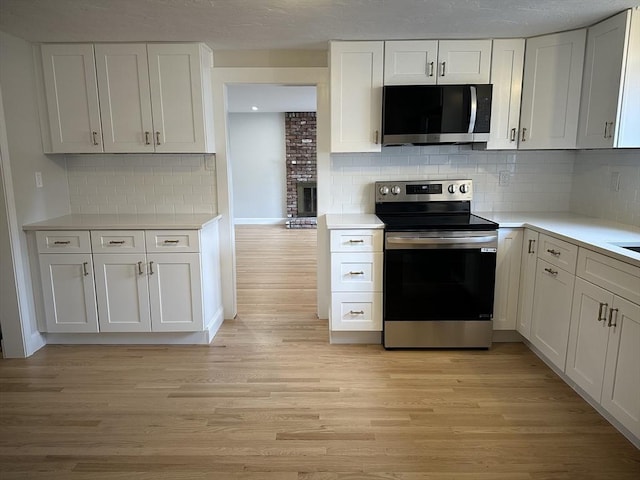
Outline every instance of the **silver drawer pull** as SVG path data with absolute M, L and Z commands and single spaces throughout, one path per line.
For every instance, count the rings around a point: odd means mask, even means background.
M 68 245 L 72 242 L 68 241 L 56 241 L 55 240 L 54 245 Z
M 548 250 L 546 251 L 552 255 L 557 257 L 561 255 L 561 252 L 557 251 L 553 249 L 546 249 Z
M 164 244 L 177 244 L 181 241 L 179 240 L 170 240 L 166 239 L 168 240 L 164 240 Z
M 120 240 L 116 241 L 115 240 L 111 240 L 110 242 L 109 240 L 109 245 L 124 245 L 125 243 L 125 241 L 124 240 Z
M 349 243 L 353 244 L 354 243 L 364 243 L 364 240 L 363 239 L 359 239 L 353 240 L 355 239 L 351 239 L 350 238 Z
M 550 274 L 554 276 L 556 276 L 558 275 L 558 271 L 553 270 L 550 268 L 545 268 L 544 270 Z
M 362 271 L 357 272 L 351 271 L 350 270 L 349 275 L 364 275 L 364 272 Z
M 364 315 L 365 312 L 361 310 L 362 311 L 355 311 L 351 310 L 350 309 L 349 314 L 354 315 Z
M 607 303 L 599 303 L 599 308 L 597 321 L 598 319 L 599 323 L 601 321 L 606 321 L 606 312 L 608 305 Z M 603 313 L 603 309 L 604 311 L 604 316 Z

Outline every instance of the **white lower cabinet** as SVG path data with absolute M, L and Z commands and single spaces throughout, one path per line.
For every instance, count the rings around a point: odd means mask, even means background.
M 493 330 L 514 330 L 516 326 L 520 272 L 520 266 L 522 247 L 522 228 L 500 228 L 498 232 L 498 247 L 496 265 L 496 274 L 493 323 Z
M 520 277 L 518 301 L 517 329 L 520 334 L 527 339 L 530 339 L 531 333 L 531 322 L 533 306 L 535 287 L 537 252 L 539 237 L 539 233 L 528 228 L 524 230 L 521 262 L 520 269 Z

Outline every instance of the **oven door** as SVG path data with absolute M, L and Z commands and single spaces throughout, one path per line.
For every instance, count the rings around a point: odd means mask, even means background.
M 497 241 L 497 231 L 444 231 L 440 232 L 387 232 L 385 236 L 384 275 L 384 321 L 488 321 L 492 320 L 496 261 Z

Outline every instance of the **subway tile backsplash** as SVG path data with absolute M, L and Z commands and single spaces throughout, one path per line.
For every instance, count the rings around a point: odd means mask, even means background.
M 71 209 L 71 213 L 122 213 L 171 213 L 217 213 L 215 159 L 214 155 L 103 155 L 67 155 L 67 164 Z
M 569 211 L 574 163 L 576 151 L 491 151 L 473 150 L 470 145 L 448 146 L 408 146 L 383 148 L 382 153 L 360 154 L 332 154 L 331 159 L 331 177 L 332 211 L 338 213 L 372 213 L 374 209 L 373 182 L 380 180 L 444 179 L 469 178 L 473 180 L 474 190 L 473 210 L 490 212 L 529 211 Z

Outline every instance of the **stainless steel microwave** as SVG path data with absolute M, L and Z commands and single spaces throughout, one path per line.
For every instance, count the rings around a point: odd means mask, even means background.
M 486 142 L 489 138 L 491 114 L 492 84 L 478 84 L 476 85 L 399 85 L 385 86 L 383 92 L 383 108 L 382 145 L 453 143 Z

